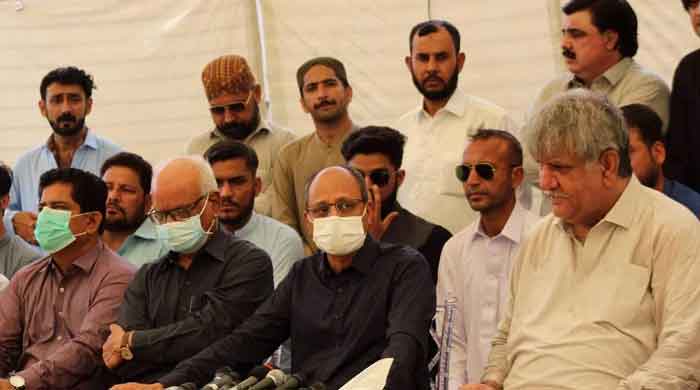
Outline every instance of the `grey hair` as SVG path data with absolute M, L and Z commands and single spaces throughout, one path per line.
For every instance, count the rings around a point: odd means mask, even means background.
M 526 126 L 526 144 L 531 154 L 538 160 L 568 152 L 587 163 L 598 161 L 603 152 L 610 149 L 617 151 L 620 161 L 618 172 L 619 177 L 629 177 L 632 172 L 628 150 L 628 131 L 621 111 L 611 103 L 602 95 L 583 89 L 573 89 L 555 97 L 530 118 Z
M 208 162 L 201 155 L 190 155 L 188 156 L 181 156 L 166 160 L 160 163 L 155 167 L 152 182 L 152 192 L 155 192 L 156 188 L 156 179 L 164 168 L 175 162 L 181 161 L 185 161 L 196 168 L 199 173 L 199 180 L 201 195 L 205 195 L 211 192 L 218 191 L 218 187 L 214 173 Z
M 315 173 L 309 178 L 305 184 L 304 191 L 304 204 L 308 207 L 309 192 L 311 184 L 312 184 L 320 172 L 328 168 L 333 167 L 339 167 L 344 169 L 350 173 L 356 181 L 359 187 L 361 194 L 361 198 L 364 203 L 367 203 L 369 198 L 368 191 L 364 178 L 363 174 L 357 169 L 348 165 L 336 165 L 323 168 Z

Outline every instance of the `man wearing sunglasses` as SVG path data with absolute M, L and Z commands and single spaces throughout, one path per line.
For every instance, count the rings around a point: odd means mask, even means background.
M 215 128 L 194 137 L 185 149 L 187 155 L 195 154 L 202 155 L 212 145 L 223 140 L 236 140 L 241 141 L 255 150 L 260 162 L 258 172 L 262 182 L 261 192 L 255 203 L 256 211 L 265 215 L 270 215 L 270 196 L 267 190 L 271 183 L 271 172 L 281 148 L 295 138 L 292 133 L 265 121 L 260 114 L 261 87 L 256 80 L 245 58 L 237 55 L 225 55 L 212 61 L 205 66 L 201 78 L 209 105 L 209 109 Z
M 700 223 L 688 209 L 659 192 L 642 185 L 633 174 L 628 152 L 628 133 L 621 111 L 604 97 L 579 88 L 557 96 L 529 121 L 526 143 L 540 165 L 540 184 L 552 201 L 552 212 L 533 228 L 521 245 L 511 272 L 503 318 L 498 327 L 481 384 L 466 386 L 465 389 L 582 389 L 697 389 L 699 384 L 698 371 L 700 359 L 700 291 L 697 287 L 700 275 Z
M 418 217 L 402 207 L 397 200 L 397 193 L 407 173 L 401 168 L 405 136 L 393 128 L 369 126 L 352 133 L 343 143 L 342 152 L 348 164 L 363 173 L 367 181 L 370 197 L 367 211 L 369 224 L 368 229 L 374 239 L 386 242 L 407 245 L 416 249 L 423 255 L 430 265 L 434 282 L 437 283 L 437 274 L 440 255 L 444 244 L 452 236 L 446 229 Z
M 273 291 L 272 265 L 266 253 L 249 242 L 236 238 L 222 230 L 217 219 L 220 197 L 215 177 L 210 166 L 201 156 L 175 158 L 157 168 L 153 184 L 152 209 L 149 213 L 158 233 L 170 252 L 156 261 L 142 266 L 126 291 L 117 323 L 110 326 L 110 336 L 101 349 L 104 362 L 122 381 L 156 381 L 179 363 L 218 340 L 242 323 Z
M 448 377 L 449 389 L 458 389 L 461 385 L 480 381 L 492 341 L 505 304 L 508 277 L 512 262 L 527 231 L 536 224 L 538 217 L 524 209 L 516 200 L 516 189 L 523 183 L 523 151 L 519 142 L 512 134 L 501 130 L 480 129 L 472 136 L 463 156 L 463 162 L 455 168 L 456 179 L 462 184 L 468 205 L 480 215 L 479 219 L 458 233 L 446 243 L 441 257 L 437 291 L 437 329 L 441 331 L 441 349 L 449 351 L 448 371 L 442 373 Z M 444 321 L 451 316 L 453 321 Z

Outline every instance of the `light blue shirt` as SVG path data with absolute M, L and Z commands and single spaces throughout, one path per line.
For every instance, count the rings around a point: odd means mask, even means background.
M 14 168 L 13 182 L 10 192 L 10 203 L 3 220 L 7 231 L 14 233 L 12 219 L 17 211 L 26 211 L 37 212 L 39 200 L 38 188 L 40 176 L 45 172 L 58 167 L 54 154 L 49 148 L 47 142 L 33 149 L 19 157 Z M 123 149 L 112 142 L 98 136 L 92 131 L 88 129 L 84 143 L 76 150 L 71 163 L 71 167 L 90 172 L 99 176 L 100 169 L 105 160 L 117 153 Z
M 155 226 L 150 218 L 146 218 L 139 228 L 127 238 L 117 252 L 122 257 L 135 266 L 140 267 L 145 264 L 157 260 L 166 255 L 169 251 L 162 240 L 159 240 Z
M 236 237 L 249 241 L 263 250 L 270 256 L 273 267 L 273 272 L 274 286 L 276 287 L 286 276 L 294 263 L 304 257 L 304 251 L 302 242 L 300 237 L 296 231 L 287 225 L 266 216 L 253 212 L 248 223 L 234 233 Z

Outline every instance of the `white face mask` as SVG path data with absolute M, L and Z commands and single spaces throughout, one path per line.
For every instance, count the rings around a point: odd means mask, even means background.
M 364 215 L 346 217 L 332 216 L 321 218 L 317 218 L 313 220 L 313 240 L 318 247 L 325 252 L 332 255 L 341 256 L 349 254 L 359 249 L 364 243 L 366 236 L 362 219 Z

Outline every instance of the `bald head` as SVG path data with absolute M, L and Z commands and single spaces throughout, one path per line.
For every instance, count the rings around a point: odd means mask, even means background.
M 218 190 L 215 178 L 210 166 L 201 156 L 188 156 L 186 157 L 179 157 L 165 162 L 157 167 L 153 180 L 152 187 L 153 207 L 159 210 L 167 210 L 185 205 L 194 201 L 203 195 Z
M 366 204 L 368 197 L 367 190 L 362 174 L 355 169 L 347 166 L 338 165 L 325 168 L 320 171 L 310 178 L 307 184 L 305 197 L 307 207 L 311 206 L 320 202 L 334 203 L 336 199 L 344 198 L 349 199 L 362 199 Z

